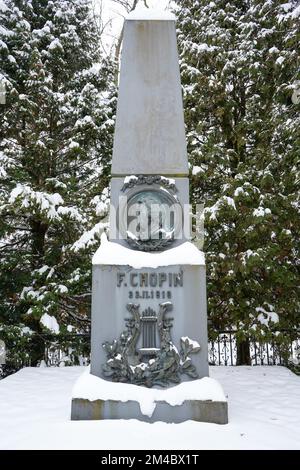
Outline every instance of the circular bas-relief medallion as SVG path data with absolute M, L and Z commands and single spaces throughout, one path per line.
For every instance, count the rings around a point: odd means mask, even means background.
M 182 208 L 176 195 L 177 190 L 174 181 L 160 176 L 137 176 L 137 177 L 126 177 L 122 190 L 124 193 L 126 202 L 119 209 L 120 230 L 122 235 L 126 240 L 130 247 L 142 251 L 160 251 L 170 246 L 174 241 L 182 225 Z

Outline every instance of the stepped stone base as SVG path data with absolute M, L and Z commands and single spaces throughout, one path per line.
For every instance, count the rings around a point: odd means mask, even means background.
M 188 420 L 220 424 L 228 424 L 228 407 L 227 402 L 204 400 L 185 400 L 182 405 L 173 406 L 164 401 L 158 401 L 151 417 L 141 413 L 139 403 L 135 401 L 130 401 L 124 402 L 113 400 L 99 400 L 91 401 L 87 399 L 77 398 L 72 398 L 71 420 L 92 420 L 115 419 L 136 419 L 151 423 L 158 421 L 170 423 L 179 423 Z

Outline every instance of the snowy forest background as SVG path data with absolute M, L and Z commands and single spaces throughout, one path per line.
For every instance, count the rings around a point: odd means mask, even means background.
M 109 184 L 117 90 L 118 70 L 122 36 L 121 29 L 107 48 L 107 31 L 111 24 L 103 15 L 105 0 L 94 5 L 90 0 L 0 0 L 0 92 L 5 90 L 5 100 L 0 101 L 0 337 L 7 343 L 7 367 L 15 368 L 25 363 L 36 365 L 43 359 L 45 334 L 56 335 L 56 344 L 69 351 L 64 363 L 78 363 L 80 356 L 86 354 L 86 344 L 70 335 L 88 333 L 90 326 L 91 276 L 91 257 L 99 245 L 109 205 Z M 274 342 L 288 352 L 290 333 L 299 329 L 299 132 L 300 126 L 299 103 L 291 98 L 299 82 L 300 5 L 297 1 L 284 2 L 276 0 L 240 0 L 229 2 L 222 0 L 180 0 L 169 2 L 177 17 L 178 39 L 190 168 L 191 202 L 205 204 L 205 250 L 207 265 L 209 330 L 211 340 L 222 330 L 234 330 L 238 341 L 240 363 L 249 363 L 248 339 Z M 123 13 L 145 4 L 151 6 L 151 1 L 114 0 Z

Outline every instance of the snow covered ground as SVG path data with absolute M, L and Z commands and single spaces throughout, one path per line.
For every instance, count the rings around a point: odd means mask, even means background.
M 229 425 L 219 425 L 194 422 L 190 421 L 180 424 L 153 423 L 149 424 L 132 420 L 70 422 L 70 401 L 72 386 L 85 367 L 45 368 L 26 368 L 0 382 L 0 449 L 169 449 L 300 449 L 300 378 L 285 368 L 277 366 L 245 367 L 220 367 L 210 368 L 211 376 L 220 381 L 229 400 Z

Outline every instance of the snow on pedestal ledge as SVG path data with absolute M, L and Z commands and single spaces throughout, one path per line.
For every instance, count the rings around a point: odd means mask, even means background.
M 227 401 L 222 388 L 220 384 L 214 379 L 207 377 L 201 379 L 185 382 L 167 389 L 148 388 L 132 384 L 111 382 L 92 375 L 87 369 L 79 378 L 73 387 L 72 398 L 85 399 L 90 401 L 103 400 L 103 401 L 110 400 L 125 402 L 132 401 L 138 402 L 140 407 L 141 413 L 145 416 L 152 417 L 157 403 L 163 401 L 172 406 L 182 405 L 186 400 L 199 400 L 217 402 L 225 402 Z
M 204 252 L 200 251 L 190 242 L 185 242 L 178 246 L 159 253 L 150 253 L 133 250 L 117 243 L 108 241 L 105 233 L 103 233 L 101 237 L 101 245 L 97 250 L 93 257 L 92 261 L 93 265 L 117 265 L 130 266 L 136 269 L 147 268 L 154 268 L 173 265 L 189 265 L 204 266 L 205 264 Z

